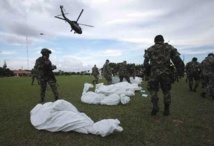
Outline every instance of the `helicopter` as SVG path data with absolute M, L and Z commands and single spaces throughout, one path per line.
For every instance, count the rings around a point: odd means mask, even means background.
M 71 31 L 74 30 L 74 33 L 81 34 L 82 34 L 82 28 L 79 26 L 81 25 L 89 27 L 94 27 L 94 26 L 83 24 L 78 23 L 78 21 L 84 10 L 83 8 L 79 15 L 76 21 L 72 21 L 68 19 L 65 15 L 69 14 L 68 13 L 64 13 L 65 10 L 62 5 L 60 6 L 61 12 L 62 14 L 56 16 L 54 17 L 62 20 L 64 20 L 69 23 L 71 27 Z M 58 17 L 61 16 L 63 17 Z

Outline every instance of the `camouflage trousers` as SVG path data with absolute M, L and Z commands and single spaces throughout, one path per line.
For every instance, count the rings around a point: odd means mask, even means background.
M 97 75 L 93 75 L 95 79 L 91 82 L 93 82 L 94 85 L 94 83 L 98 84 L 99 76 Z
M 59 98 L 59 94 L 57 88 L 56 81 L 53 79 L 40 79 L 40 95 L 41 99 L 44 99 L 45 98 L 45 94 L 47 86 L 47 84 L 49 84 L 55 97 L 55 101 L 56 100 Z
M 194 81 L 195 81 L 194 90 L 196 90 L 199 85 L 200 81 L 200 75 L 197 73 L 189 73 L 188 80 L 189 78 L 189 86 L 190 90 L 192 90 Z
M 160 87 L 164 96 L 164 103 L 166 104 L 170 104 L 171 102 L 171 92 L 170 94 L 171 86 L 171 81 L 172 83 L 170 76 L 171 75 L 167 73 L 163 73 L 158 75 L 156 74 L 151 74 L 150 78 L 147 85 L 147 88 L 150 93 L 151 98 L 151 102 L 155 101 L 156 99 L 158 100 L 159 98 L 157 94 L 158 94 L 159 89 Z
M 107 86 L 108 85 L 112 84 L 112 76 L 110 75 L 104 75 L 105 78 L 107 82 Z
M 128 83 L 132 83 L 130 81 L 130 79 L 128 75 L 119 75 L 120 81 L 121 83 L 123 80 L 124 77 Z
M 214 96 L 214 76 L 205 76 L 206 82 L 206 86 L 207 87 L 203 88 L 203 92 L 207 94 L 205 95 Z

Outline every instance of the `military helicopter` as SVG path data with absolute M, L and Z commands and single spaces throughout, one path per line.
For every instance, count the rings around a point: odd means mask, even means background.
M 64 20 L 69 23 L 71 27 L 71 31 L 74 30 L 74 33 L 82 34 L 82 30 L 80 26 L 78 25 L 81 25 L 89 27 L 94 27 L 94 26 L 83 24 L 78 23 L 78 21 L 84 10 L 82 8 L 82 10 L 79 15 L 76 21 L 72 21 L 68 19 L 65 15 L 69 13 L 64 13 L 63 9 L 64 10 L 65 10 L 62 5 L 60 6 L 61 12 L 62 14 L 56 16 L 54 17 L 62 20 Z M 63 17 L 58 17 L 61 16 Z

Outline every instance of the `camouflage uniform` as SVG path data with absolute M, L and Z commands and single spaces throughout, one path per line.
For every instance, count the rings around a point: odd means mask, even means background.
M 196 58 L 195 58 L 196 60 L 194 60 L 194 57 L 192 61 L 187 63 L 186 67 L 186 71 L 188 75 L 189 87 L 190 91 L 194 91 L 194 93 L 199 85 L 200 79 L 200 74 L 201 68 L 200 70 L 201 66 L 200 68 L 200 63 L 198 63 Z M 193 88 L 193 79 L 195 82 L 194 90 Z
M 32 85 L 34 84 L 35 77 L 37 81 L 40 86 L 40 83 L 38 77 L 38 72 L 34 67 L 31 72 L 32 80 L 31 86 Z
M 59 97 L 59 94 L 58 94 L 56 81 L 54 73 L 52 71 L 53 69 L 57 69 L 55 68 L 54 67 L 49 59 L 45 59 L 43 55 L 42 57 L 39 57 L 36 61 L 35 67 L 38 71 L 39 75 L 40 87 L 41 87 L 40 92 L 41 102 L 44 102 L 45 94 L 47 83 L 49 84 L 51 88 L 53 93 L 54 93 L 55 99 L 56 101 Z M 51 51 L 47 49 L 43 52 L 47 51 L 46 52 L 50 51 L 50 53 L 49 53 L 50 55 Z M 44 50 L 43 48 L 42 52 Z
M 203 89 L 202 96 L 205 97 L 205 95 L 209 95 L 212 96 L 213 100 L 214 98 L 214 55 L 210 55 L 204 59 L 201 64 L 202 68 L 202 72 L 204 79 L 206 83 L 206 87 Z
M 94 83 L 98 84 L 98 81 L 99 77 L 98 79 L 99 72 L 97 66 L 96 68 L 96 64 L 92 69 L 92 75 L 94 76 L 95 80 L 91 81 L 93 82 L 94 85 Z
M 150 68 L 150 77 L 147 86 L 147 88 L 150 93 L 151 97 L 151 101 L 153 104 L 153 108 L 151 114 L 152 115 L 156 115 L 159 110 L 158 102 L 158 98 L 157 94 L 159 90 L 159 86 L 161 88 L 164 95 L 164 105 L 165 105 L 163 114 L 166 116 L 169 115 L 169 107 L 171 103 L 171 95 L 170 93 L 172 81 L 171 78 L 170 64 L 172 63 L 170 61 L 171 59 L 175 66 L 180 72 L 179 74 L 181 75 L 183 74 L 184 66 L 183 62 L 179 56 L 179 54 L 176 49 L 172 46 L 166 43 L 162 43 L 165 41 L 161 35 L 162 41 L 156 41 L 157 37 L 159 37 L 160 40 L 160 36 L 155 36 L 155 45 L 152 46 L 145 51 L 144 58 L 144 67 L 146 68 Z
M 107 81 L 108 86 L 109 85 L 112 84 L 112 71 L 107 61 L 106 62 L 103 66 L 103 75 Z
M 136 75 L 136 70 L 134 66 L 132 66 L 131 69 L 131 75 L 133 78 L 134 80 Z
M 129 73 L 128 73 L 126 61 L 124 61 L 124 62 L 120 64 L 119 73 L 120 82 L 124 81 L 123 80 L 123 78 L 125 78 L 127 82 L 131 83 L 130 82 Z

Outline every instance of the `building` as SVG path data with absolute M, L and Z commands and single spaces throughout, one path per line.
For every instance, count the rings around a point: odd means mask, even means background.
M 30 76 L 31 75 L 31 71 L 27 70 L 13 70 L 14 75 L 17 76 Z

